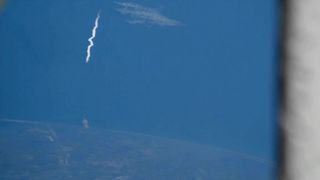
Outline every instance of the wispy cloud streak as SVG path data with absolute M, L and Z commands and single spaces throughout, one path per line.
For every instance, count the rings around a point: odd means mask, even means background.
M 161 14 L 158 10 L 140 5 L 135 3 L 125 2 L 114 2 L 120 7 L 115 9 L 123 15 L 127 15 L 131 17 L 132 18 L 128 22 L 132 24 L 152 24 L 162 26 L 177 26 L 183 24 L 177 20 L 171 19 Z
M 32 121 L 24 120 L 12 119 L 2 118 L 1 120 L 0 118 L 0 123 L 1 121 L 4 122 L 15 123 L 30 124 L 42 124 L 40 122 Z
M 94 42 L 93 41 L 96 36 L 96 31 L 99 25 L 100 13 L 99 11 L 95 20 L 95 24 L 92 30 L 92 36 L 88 39 L 89 43 L 88 47 L 87 48 L 87 53 L 86 62 L 87 64 L 90 60 L 91 54 L 91 49 L 94 45 Z

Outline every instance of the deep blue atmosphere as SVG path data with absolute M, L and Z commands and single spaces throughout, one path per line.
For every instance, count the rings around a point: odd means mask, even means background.
M 124 1 L 96 0 L 10 0 L 6 4 L 0 13 L 0 118 L 16 119 L 41 122 L 55 122 L 82 126 L 82 122 L 84 115 L 88 120 L 90 127 L 94 127 L 140 133 L 176 139 L 219 147 L 273 161 L 274 157 L 276 124 L 276 75 L 277 20 L 277 0 L 201 0 L 197 1 L 187 0 L 146 0 Z M 100 16 L 90 60 L 86 64 L 87 49 L 97 15 L 100 11 Z

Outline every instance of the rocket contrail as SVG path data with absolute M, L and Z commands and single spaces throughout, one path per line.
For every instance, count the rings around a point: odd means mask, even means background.
M 90 60 L 91 54 L 91 49 L 94 45 L 93 40 L 94 39 L 96 35 L 96 31 L 99 25 L 100 13 L 99 11 L 95 20 L 95 24 L 92 30 L 92 36 L 88 39 L 89 43 L 89 46 L 87 48 L 87 53 L 86 62 L 87 64 Z

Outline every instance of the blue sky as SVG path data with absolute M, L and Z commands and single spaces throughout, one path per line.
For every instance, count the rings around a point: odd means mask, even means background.
M 276 107 L 275 102 L 276 77 L 277 11 L 276 1 L 254 0 L 202 0 L 198 1 L 184 0 L 140 0 L 134 1 L 82 0 L 58 1 L 40 0 L 17 0 L 8 2 L 6 8 L 0 16 L 0 117 L 41 121 L 67 122 L 80 125 L 83 115 L 86 114 L 91 125 L 105 128 L 126 130 L 211 144 L 258 156 L 269 159 L 273 158 Z M 97 33 L 91 53 L 90 63 L 85 64 L 86 51 L 97 12 L 101 11 Z

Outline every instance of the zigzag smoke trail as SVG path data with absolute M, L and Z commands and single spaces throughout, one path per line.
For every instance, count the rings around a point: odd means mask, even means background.
M 92 30 L 92 36 L 88 39 L 89 43 L 89 46 L 87 48 L 87 53 L 86 62 L 87 64 L 90 60 L 91 54 L 91 49 L 94 45 L 93 40 L 94 39 L 96 35 L 96 31 L 99 25 L 100 13 L 99 11 L 95 20 L 95 24 Z

